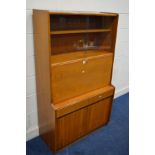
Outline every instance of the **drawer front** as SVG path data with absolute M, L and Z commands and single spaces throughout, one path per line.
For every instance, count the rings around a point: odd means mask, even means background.
M 113 88 L 110 89 L 105 92 L 101 93 L 100 93 L 96 95 L 89 98 L 88 101 L 88 102 L 92 104 L 93 103 L 97 102 L 106 98 L 114 94 L 115 89 Z
M 108 122 L 111 110 L 112 101 L 112 97 L 110 97 L 96 103 L 86 107 L 59 118 L 56 120 L 57 128 L 57 148 L 61 148 L 71 143 L 81 137 L 85 135 L 99 127 L 100 127 Z
M 56 118 L 58 118 L 70 113 L 71 113 L 87 106 L 91 106 L 90 105 L 95 103 L 108 97 L 113 95 L 114 94 L 114 90 L 115 90 L 113 86 L 106 86 L 106 87 L 93 91 L 90 92 L 77 97 L 73 98 L 69 100 L 64 101 L 66 102 L 61 102 L 61 104 L 56 104 L 54 107 L 54 108 L 56 112 Z
M 101 88 L 109 84 L 110 84 L 111 78 L 112 62 L 113 58 L 112 55 L 107 55 L 107 56 L 95 58 L 84 60 L 79 60 L 78 62 L 74 62 L 56 65 L 52 67 L 51 71 L 52 77 L 52 89 L 53 103 L 57 103 L 70 98 L 75 97 L 96 89 Z

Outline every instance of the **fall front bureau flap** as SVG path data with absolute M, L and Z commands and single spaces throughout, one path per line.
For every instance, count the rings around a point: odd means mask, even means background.
M 109 85 L 111 80 L 111 72 L 112 68 L 113 54 L 111 53 L 105 53 L 101 52 L 96 55 L 97 52 L 93 51 L 95 52 L 90 52 L 88 53 L 89 55 L 82 53 L 81 54 L 77 52 L 77 57 L 79 58 L 74 59 L 74 57 L 68 57 L 70 56 L 68 53 L 65 59 L 63 54 L 64 61 L 62 61 L 60 56 L 54 57 L 52 58 L 53 62 L 51 66 L 51 83 L 53 104 L 56 104 L 63 101 L 73 97 L 75 97 L 83 94 L 103 87 Z

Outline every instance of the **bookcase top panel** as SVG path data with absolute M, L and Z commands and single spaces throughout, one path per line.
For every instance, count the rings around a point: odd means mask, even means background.
M 52 14 L 57 15 L 85 15 L 100 16 L 118 16 L 118 14 L 116 13 L 100 12 L 91 12 L 77 11 L 68 11 L 70 12 L 62 11 L 49 11 L 49 14 L 54 15 Z
M 79 15 L 94 16 L 114 16 L 114 17 L 118 16 L 118 13 L 104 12 L 96 12 L 90 11 L 92 12 L 88 11 L 90 12 L 86 11 L 58 11 L 44 10 L 33 9 L 33 11 L 49 12 L 50 15 Z

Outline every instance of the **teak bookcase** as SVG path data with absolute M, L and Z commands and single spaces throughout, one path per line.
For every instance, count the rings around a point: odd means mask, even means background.
M 114 13 L 75 12 L 52 12 L 40 10 L 33 10 L 34 36 L 35 47 L 36 69 L 37 95 L 38 108 L 39 126 L 39 133 L 54 153 L 62 148 L 94 130 L 104 125 L 109 121 L 115 88 L 111 84 L 114 55 L 118 18 L 118 14 Z

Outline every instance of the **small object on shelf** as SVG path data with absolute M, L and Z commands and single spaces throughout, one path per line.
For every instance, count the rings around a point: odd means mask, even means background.
M 88 43 L 86 40 L 83 47 L 83 49 L 87 49 L 86 50 L 89 48 Z
M 78 43 L 78 49 L 80 49 L 84 48 L 84 40 L 79 40 Z
M 86 60 L 82 60 L 84 61 L 81 63 L 86 64 Z
M 88 44 L 89 47 L 94 47 L 94 41 L 89 41 Z

